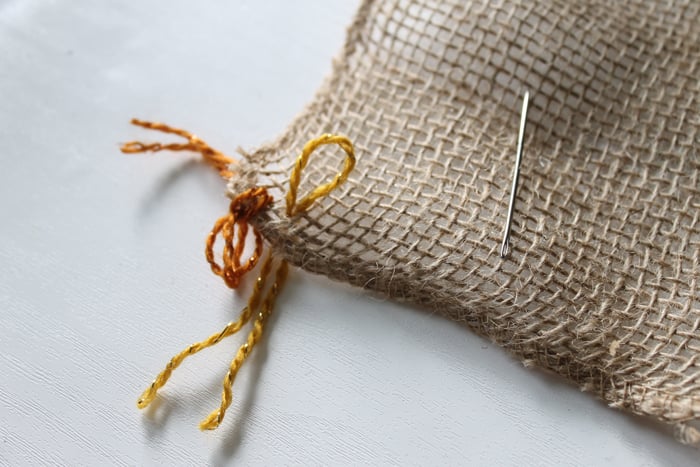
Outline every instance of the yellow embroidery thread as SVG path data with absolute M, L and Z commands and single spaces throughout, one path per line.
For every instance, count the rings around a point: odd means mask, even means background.
M 327 195 L 345 181 L 354 167 L 356 159 L 353 146 L 348 137 L 329 134 L 325 134 L 320 137 L 313 139 L 306 143 L 292 170 L 290 176 L 289 189 L 286 198 L 286 213 L 290 217 L 306 211 L 314 201 Z M 312 190 L 308 195 L 297 202 L 297 190 L 301 180 L 301 174 L 306 165 L 311 154 L 321 145 L 337 144 L 345 151 L 346 155 L 343 168 L 333 179 L 331 182 L 321 185 Z
M 136 407 L 143 409 L 153 401 L 159 391 L 167 382 L 175 369 L 188 357 L 219 342 L 238 331 L 247 324 L 257 311 L 257 316 L 244 344 L 239 348 L 224 379 L 220 406 L 209 414 L 199 425 L 201 430 L 211 430 L 219 426 L 232 402 L 232 387 L 239 370 L 262 335 L 264 328 L 288 274 L 288 264 L 284 259 L 280 260 L 273 283 L 263 295 L 273 262 L 272 252 L 267 254 L 246 306 L 237 320 L 229 323 L 221 331 L 200 342 L 191 345 L 173 357 L 138 399 Z M 325 134 L 307 142 L 292 169 L 286 201 L 286 213 L 290 217 L 307 211 L 316 200 L 326 196 L 347 179 L 355 164 L 354 148 L 349 139 L 343 136 Z M 251 257 L 242 265 L 241 258 L 249 229 L 249 220 L 258 213 L 272 204 L 272 198 L 264 188 L 257 187 L 244 191 L 231 202 L 228 214 L 217 220 L 206 240 L 205 256 L 213 272 L 223 278 L 227 286 L 234 288 L 239 285 L 241 277 L 255 267 L 264 247 L 262 236 L 254 226 L 255 250 Z M 145 128 L 178 135 L 188 140 L 187 144 L 173 143 L 169 144 L 130 142 L 121 147 L 123 153 L 138 153 L 152 151 L 171 150 L 175 151 L 188 150 L 200 153 L 206 163 L 216 168 L 224 178 L 229 178 L 234 174 L 229 168 L 233 161 L 192 134 L 163 124 L 132 119 L 132 123 Z M 302 172 L 308 162 L 310 155 L 321 145 L 338 144 L 346 153 L 343 169 L 328 183 L 317 186 L 297 203 L 297 194 Z M 213 249 L 216 239 L 220 234 L 224 240 L 222 265 L 216 262 Z M 236 240 L 236 226 L 239 232 Z
M 205 340 L 193 344 L 172 358 L 161 373 L 156 377 L 148 389 L 146 389 L 137 401 L 137 406 L 142 409 L 146 407 L 154 400 L 158 390 L 164 386 L 170 377 L 173 370 L 177 368 L 186 358 L 202 350 L 218 343 L 225 338 L 239 331 L 250 319 L 253 312 L 259 305 L 264 287 L 272 265 L 272 258 L 269 254 L 264 262 L 260 273 L 249 298 L 247 306 L 243 309 L 237 321 L 230 322 L 218 333 L 213 334 Z

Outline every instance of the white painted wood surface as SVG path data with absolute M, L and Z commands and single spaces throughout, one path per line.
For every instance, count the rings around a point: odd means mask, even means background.
M 699 453 L 681 446 L 656 426 L 614 411 L 558 379 L 526 369 L 492 345 L 463 328 L 420 310 L 387 302 L 354 289 L 294 270 L 281 299 L 269 333 L 240 374 L 235 386 L 235 401 L 222 427 L 217 432 L 199 433 L 196 423 L 218 404 L 221 378 L 239 340 L 234 338 L 187 361 L 173 376 L 155 410 L 140 412 L 134 407 L 138 394 L 176 351 L 218 329 L 237 313 L 246 296 L 232 294 L 207 268 L 202 253 L 205 234 L 227 207 L 222 181 L 208 169 L 184 155 L 122 156 L 116 143 L 137 137 L 155 138 L 127 125 L 131 116 L 160 120 L 195 131 L 216 147 L 231 153 L 239 145 L 250 149 L 278 134 L 314 93 L 341 44 L 356 2 L 282 1 L 253 2 L 1 0 L 0 9 L 0 375 L 0 465 L 199 465 L 206 464 L 281 465 L 395 464 L 410 465 L 693 465 Z

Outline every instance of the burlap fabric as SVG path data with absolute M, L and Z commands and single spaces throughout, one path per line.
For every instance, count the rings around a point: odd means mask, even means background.
M 518 0 L 367 1 L 361 5 L 332 73 L 309 106 L 274 143 L 249 154 L 228 188 L 232 195 L 254 185 L 268 186 L 278 202 L 254 221 L 274 248 L 299 267 L 429 308 L 472 327 L 509 350 L 527 364 L 548 368 L 619 408 L 674 424 L 681 441 L 698 443 L 700 434 L 692 425 L 700 413 L 700 3 L 696 1 Z M 305 141 L 326 132 L 345 134 L 356 144 L 358 164 L 348 182 L 304 216 L 287 219 L 283 201 L 289 169 Z M 512 253 L 505 261 L 498 257 L 511 184 L 522 93 L 527 89 L 532 96 L 511 245 Z M 343 151 L 327 149 L 313 156 L 301 190 L 330 178 L 342 166 Z

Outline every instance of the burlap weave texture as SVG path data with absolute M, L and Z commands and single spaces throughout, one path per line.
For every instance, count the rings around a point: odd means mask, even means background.
M 490 1 L 366 0 L 360 7 L 332 73 L 311 103 L 275 142 L 248 155 L 228 187 L 232 196 L 254 185 L 268 186 L 278 203 L 254 221 L 271 244 L 292 263 L 302 268 L 423 306 L 464 323 L 497 342 L 528 364 L 549 368 L 619 408 L 674 424 L 682 441 L 698 443 L 700 434 L 691 424 L 700 417 L 700 3 L 695 1 L 601 0 Z M 348 182 L 309 213 L 290 219 L 284 214 L 283 196 L 290 167 L 306 140 L 326 132 L 346 134 L 355 144 L 359 161 Z M 526 88 L 532 95 L 509 258 L 498 257 L 511 184 L 521 98 Z M 342 164 L 343 153 L 326 148 L 307 169 L 301 190 L 330 178 Z

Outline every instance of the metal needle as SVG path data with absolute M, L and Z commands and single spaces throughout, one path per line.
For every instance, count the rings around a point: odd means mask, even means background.
M 506 258 L 510 252 L 510 233 L 519 178 L 525 128 L 526 124 L 529 99 L 529 92 L 526 91 L 523 97 L 523 101 L 517 146 L 516 159 L 514 171 L 510 198 L 503 238 L 500 254 L 501 258 Z

